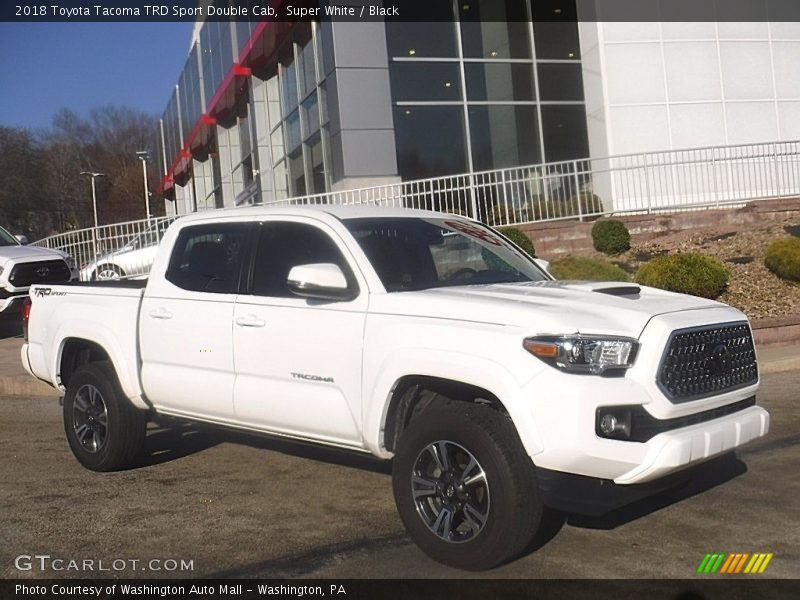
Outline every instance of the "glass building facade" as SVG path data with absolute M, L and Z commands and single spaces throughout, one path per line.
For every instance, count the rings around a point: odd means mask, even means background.
M 438 23 L 252 22 L 198 22 L 189 55 L 160 123 L 162 188 L 171 213 L 266 202 L 346 188 L 588 157 L 589 152 L 577 22 L 574 1 L 486 0 L 427 0 L 431 13 L 440 15 Z M 564 16 L 561 22 L 537 22 L 537 9 Z
M 428 0 L 431 10 L 440 15 L 441 22 L 429 23 L 386 24 L 399 172 L 404 180 L 588 157 L 588 146 L 577 22 L 536 22 L 535 4 L 518 0 Z

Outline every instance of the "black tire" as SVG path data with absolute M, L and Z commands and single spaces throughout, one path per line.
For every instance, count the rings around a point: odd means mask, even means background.
M 398 441 L 393 464 L 393 490 L 399 514 L 411 538 L 429 556 L 440 563 L 467 570 L 483 570 L 495 567 L 517 557 L 532 541 L 539 527 L 543 511 L 533 464 L 524 449 L 513 424 L 507 416 L 484 405 L 462 402 L 451 402 L 443 406 L 434 406 L 413 419 Z M 420 486 L 421 465 L 426 464 L 426 453 L 439 442 L 446 442 L 456 458 L 450 463 L 460 465 L 470 459 L 461 451 L 466 450 L 474 458 L 485 475 L 485 488 L 466 488 L 457 484 L 455 504 L 451 504 L 453 488 L 445 489 L 447 476 L 425 474 L 426 486 Z M 452 508 L 452 524 L 459 523 L 458 530 L 450 532 L 449 541 L 444 538 L 444 530 L 437 535 L 430 526 L 438 506 Z M 472 519 L 464 508 L 458 509 L 459 495 L 466 492 L 460 499 L 464 505 L 470 504 L 469 489 L 480 511 L 485 510 L 483 525 L 478 528 L 481 519 Z M 415 501 L 412 478 L 415 474 L 416 491 L 426 490 L 429 481 L 436 477 L 438 491 Z M 468 472 L 463 472 L 460 481 L 471 479 Z M 441 510 L 433 527 L 441 520 Z M 459 481 L 457 474 L 452 481 Z
M 64 426 L 67 439 L 73 454 L 80 464 L 90 470 L 102 472 L 122 470 L 135 466 L 135 459 L 143 445 L 146 429 L 146 416 L 144 412 L 134 407 L 121 391 L 113 368 L 109 362 L 85 364 L 76 370 L 70 378 L 63 406 Z

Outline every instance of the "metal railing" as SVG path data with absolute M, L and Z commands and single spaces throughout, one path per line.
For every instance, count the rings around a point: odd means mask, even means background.
M 673 211 L 743 204 L 752 200 L 800 195 L 800 141 L 791 141 L 734 146 L 722 146 L 559 162 L 413 181 L 288 199 L 267 203 L 273 205 L 310 204 L 374 204 L 398 207 L 425 208 L 468 215 L 497 226 L 615 214 Z
M 470 216 L 498 227 L 535 222 L 585 218 L 613 214 L 632 214 L 740 206 L 747 202 L 760 199 L 800 196 L 800 140 L 735 146 L 722 146 L 559 162 L 426 179 L 293 198 L 265 203 L 272 206 L 301 205 L 355 205 L 370 204 L 393 207 L 421 208 Z M 147 276 L 164 230 L 176 216 L 109 225 L 69 232 L 40 240 L 33 245 L 63 250 L 74 256 L 81 266 L 81 279 Z
M 99 279 L 110 279 L 146 277 L 149 273 L 157 248 L 166 229 L 178 217 L 160 217 L 147 220 L 132 221 L 73 231 L 48 237 L 30 245 L 62 250 L 74 257 L 80 269 L 80 279 L 84 281 Z

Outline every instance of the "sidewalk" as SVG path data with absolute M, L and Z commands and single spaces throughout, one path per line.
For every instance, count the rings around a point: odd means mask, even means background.
M 60 392 L 48 385 L 31 377 L 22 366 L 20 356 L 20 350 L 23 343 L 22 339 L 18 337 L 0 339 L 0 397 L 15 396 L 31 396 L 35 397 L 52 396 L 61 396 Z M 796 370 L 800 370 L 800 343 L 789 345 L 772 345 L 758 348 L 759 368 L 761 375 Z

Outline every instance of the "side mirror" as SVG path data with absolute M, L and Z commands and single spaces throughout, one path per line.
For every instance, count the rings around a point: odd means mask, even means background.
M 533 258 L 534 262 L 543 270 L 549 274 L 550 274 L 549 267 L 550 269 L 550 262 L 546 260 L 538 258 Z
M 27 245 L 30 243 L 28 238 L 27 236 L 23 234 L 13 236 L 23 245 Z
M 338 265 L 330 263 L 319 263 L 317 264 L 299 265 L 292 268 L 287 278 L 287 286 L 290 291 L 298 296 L 311 299 L 333 301 L 343 301 L 352 299 L 355 295 L 348 285 L 347 280 L 342 270 Z

